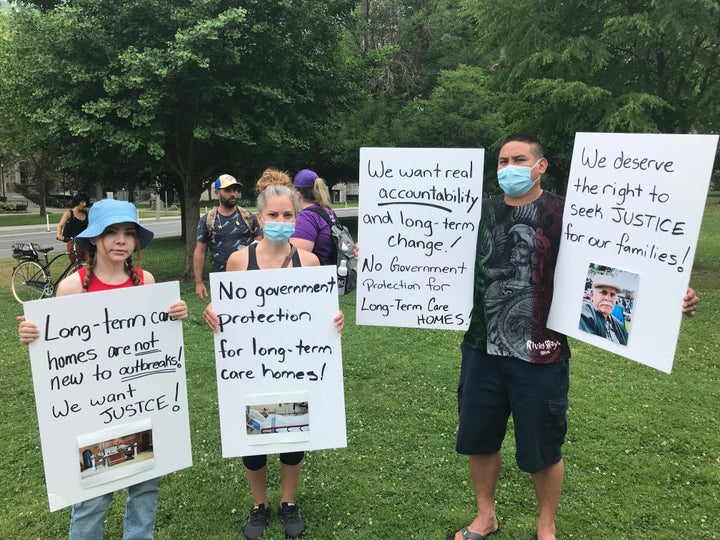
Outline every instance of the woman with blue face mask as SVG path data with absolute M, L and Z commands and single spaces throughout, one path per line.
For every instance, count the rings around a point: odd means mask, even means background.
M 320 264 L 317 256 L 305 250 L 295 248 L 289 240 L 295 231 L 295 221 L 299 210 L 296 196 L 293 189 L 279 185 L 271 185 L 261 192 L 257 200 L 257 218 L 263 233 L 263 239 L 247 248 L 235 252 L 228 258 L 226 271 L 269 269 L 274 269 L 287 267 L 316 266 Z
M 318 257 L 311 252 L 296 248 L 289 240 L 295 231 L 295 223 L 299 208 L 294 189 L 279 185 L 270 185 L 261 192 L 257 200 L 257 217 L 264 236 L 260 241 L 232 254 L 227 261 L 226 271 L 258 270 L 320 265 Z M 281 498 L 277 513 L 284 526 L 287 538 L 295 538 L 301 535 L 306 527 L 295 502 L 295 495 L 299 483 L 304 451 L 280 453 Z M 244 537 L 250 540 L 259 539 L 264 533 L 270 518 L 270 508 L 267 498 L 267 455 L 243 456 L 246 475 L 254 502 L 244 529 Z M 217 316 L 209 303 L 203 314 L 204 320 L 213 331 L 217 331 L 218 325 Z M 340 333 L 344 325 L 344 316 L 340 311 L 333 322 Z

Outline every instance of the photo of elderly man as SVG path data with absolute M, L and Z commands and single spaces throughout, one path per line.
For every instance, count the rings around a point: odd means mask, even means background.
M 637 275 L 615 270 L 600 273 L 594 272 L 591 264 L 591 271 L 588 276 L 591 285 L 586 291 L 582 306 L 579 327 L 583 331 L 606 338 L 612 342 L 627 346 L 628 340 L 628 330 L 624 307 L 632 296 L 633 291 L 627 289 L 633 281 L 633 275 L 637 280 Z

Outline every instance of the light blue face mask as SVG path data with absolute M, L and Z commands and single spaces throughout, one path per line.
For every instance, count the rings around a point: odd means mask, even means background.
M 288 241 L 295 231 L 295 223 L 266 221 L 264 222 L 263 231 L 264 236 L 271 242 L 276 245 L 280 245 Z
M 535 184 L 531 177 L 531 170 L 539 163 L 539 159 L 532 167 L 509 165 L 497 171 L 498 183 L 502 190 L 510 197 L 519 197 L 527 193 Z

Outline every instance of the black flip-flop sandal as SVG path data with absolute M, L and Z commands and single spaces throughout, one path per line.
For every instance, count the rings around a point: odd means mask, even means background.
M 486 535 L 482 535 L 478 533 L 473 532 L 468 529 L 468 527 L 464 527 L 460 532 L 463 540 L 487 540 L 490 536 L 495 534 L 500 531 L 499 525 L 498 528 L 491 532 Z M 453 535 L 448 536 L 446 540 L 454 540 L 456 534 L 451 534 Z

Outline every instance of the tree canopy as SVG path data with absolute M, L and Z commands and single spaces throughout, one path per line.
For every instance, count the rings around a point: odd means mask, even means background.
M 720 117 L 719 99 L 720 4 L 713 0 L 645 0 L 634 2 L 619 0 L 583 0 L 574 2 L 518 0 L 463 0 L 463 10 L 474 21 L 481 51 L 494 51 L 491 87 L 504 95 L 502 111 L 510 131 L 517 129 L 534 133 L 548 146 L 558 167 L 554 174 L 561 180 L 566 176 L 575 132 L 583 131 L 687 133 L 716 131 Z
M 715 133 L 720 120 L 720 4 L 715 0 L 580 0 L 573 2 L 554 0 L 281 0 L 129 0 L 53 0 L 19 3 L 0 22 L 0 146 L 37 163 L 49 186 L 62 169 L 79 181 L 100 178 L 103 183 L 126 186 L 163 179 L 177 186 L 183 205 L 183 232 L 187 242 L 186 273 L 190 272 L 199 194 L 216 174 L 230 171 L 248 184 L 268 165 L 293 170 L 307 166 L 318 168 L 327 179 L 355 178 L 360 146 L 406 146 L 485 147 L 491 156 L 505 135 L 517 130 L 535 134 L 544 142 L 551 164 L 548 184 L 563 192 L 576 131 Z
M 297 159 L 300 150 L 311 148 L 328 114 L 344 106 L 353 91 L 342 71 L 336 68 L 341 32 L 338 15 L 350 7 L 341 0 L 325 2 L 297 0 L 280 2 L 204 0 L 145 1 L 74 0 L 44 12 L 24 8 L 12 14 L 12 33 L 2 57 L 14 94 L 21 103 L 22 120 L 58 139 L 72 164 L 99 167 L 99 162 L 128 162 L 167 171 L 175 177 L 183 204 L 185 239 L 194 239 L 198 215 L 198 198 L 205 184 L 216 174 L 229 170 L 242 177 L 273 163 L 274 159 L 289 155 Z M 188 241 L 185 270 L 190 272 L 193 242 Z
M 374 99 L 353 113 L 348 125 L 348 148 L 364 145 L 462 146 L 472 144 L 496 151 L 501 138 L 515 130 L 536 134 L 545 144 L 551 164 L 549 184 L 563 192 L 576 131 L 691 133 L 716 133 L 720 118 L 720 61 L 720 6 L 716 0 L 644 0 L 630 3 L 623 0 L 464 0 L 460 2 L 401 0 L 371 0 L 361 4 L 360 12 L 369 22 L 362 26 L 362 44 L 376 45 L 372 52 L 384 51 L 388 60 L 370 84 Z M 373 25 L 372 10 L 393 23 Z M 420 58 L 410 66 L 423 65 L 425 69 L 409 68 L 402 58 Z

